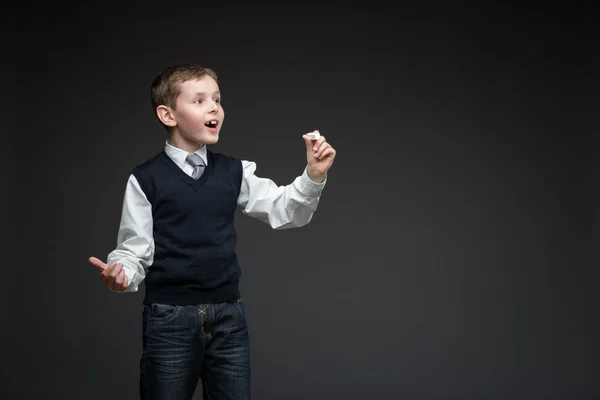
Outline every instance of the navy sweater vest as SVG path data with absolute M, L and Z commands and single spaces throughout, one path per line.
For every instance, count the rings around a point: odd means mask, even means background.
M 154 259 L 145 278 L 145 304 L 160 303 L 176 305 L 197 304 L 234 300 L 239 297 L 239 278 L 241 274 L 236 252 L 237 235 L 233 224 L 242 178 L 242 165 L 239 159 L 207 151 L 208 162 L 203 175 L 196 181 L 183 172 L 164 151 L 132 170 L 152 207 L 155 249 Z

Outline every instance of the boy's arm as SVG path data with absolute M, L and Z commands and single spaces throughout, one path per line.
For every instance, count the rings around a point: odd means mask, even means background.
M 128 181 L 123 202 L 121 220 L 117 240 L 117 247 L 107 256 L 107 264 L 121 263 L 129 285 L 123 292 L 136 292 L 146 275 L 147 268 L 153 263 L 154 250 L 152 207 L 135 176 L 131 175 Z
M 286 229 L 304 226 L 311 220 L 320 199 L 320 195 L 325 183 L 316 183 L 310 180 L 306 170 L 290 184 L 285 186 L 279 186 L 270 179 L 255 176 L 256 163 L 250 161 L 242 160 L 243 176 L 238 202 L 244 214 L 269 224 L 274 229 Z
M 321 193 L 325 185 L 327 172 L 331 165 L 335 156 L 335 150 L 326 142 L 324 136 L 315 141 L 311 140 L 305 134 L 304 138 L 307 149 L 307 166 L 302 174 L 296 178 L 291 184 L 284 186 L 279 186 L 269 179 L 257 177 L 254 173 L 256 169 L 256 163 L 248 161 L 242 161 L 243 171 L 243 177 L 238 201 L 243 213 L 269 224 L 273 229 L 286 229 L 304 226 L 310 222 L 319 202 Z

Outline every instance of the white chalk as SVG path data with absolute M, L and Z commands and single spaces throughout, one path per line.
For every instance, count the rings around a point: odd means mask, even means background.
M 307 133 L 307 137 L 308 135 L 311 140 L 316 140 L 320 138 L 320 134 L 319 131 L 315 130 L 314 132 Z

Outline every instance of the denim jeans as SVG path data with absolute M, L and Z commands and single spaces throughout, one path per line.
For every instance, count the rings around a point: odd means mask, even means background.
M 143 306 L 143 349 L 140 364 L 140 394 L 142 400 L 188 400 L 192 398 L 200 378 L 203 388 L 203 400 L 250 400 L 250 361 L 248 332 L 243 303 L 239 300 L 234 302 L 228 302 L 181 306 L 177 305 L 153 304 Z

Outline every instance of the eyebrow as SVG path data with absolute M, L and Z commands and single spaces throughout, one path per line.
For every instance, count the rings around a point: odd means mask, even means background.
M 203 96 L 206 94 L 202 92 L 197 92 L 193 94 L 195 95 L 193 96 Z M 220 91 L 216 91 L 215 93 L 214 91 L 214 95 L 220 96 Z

